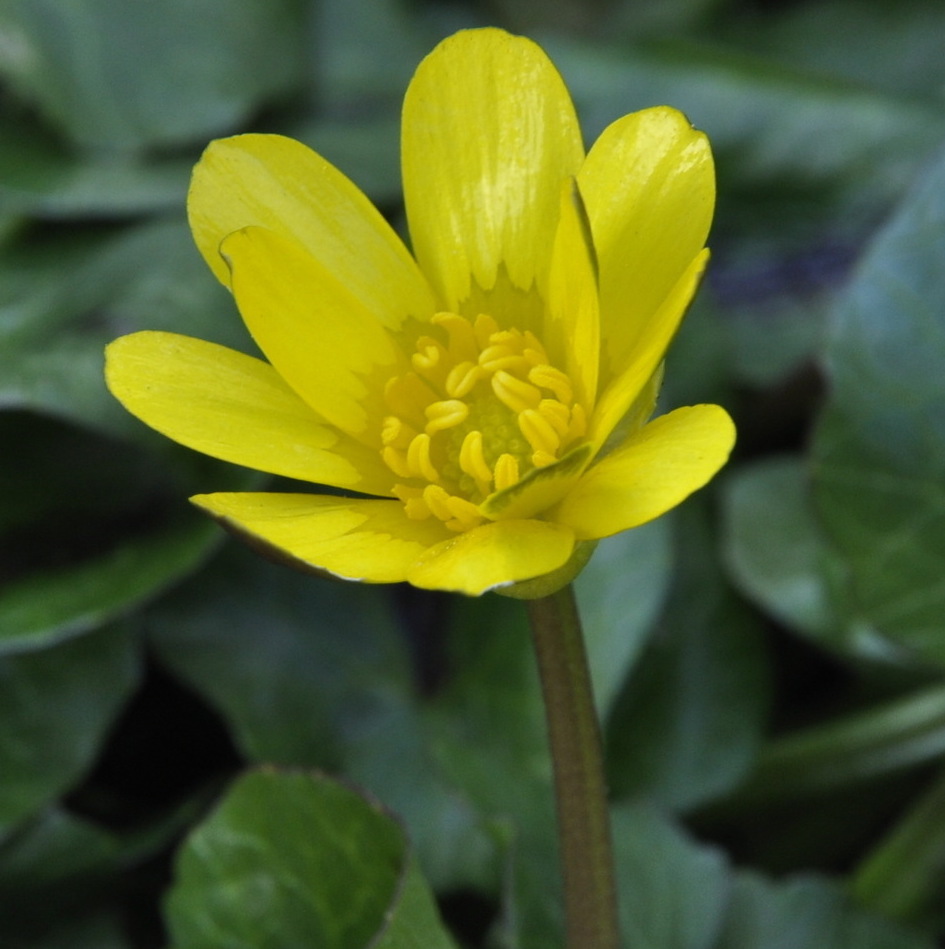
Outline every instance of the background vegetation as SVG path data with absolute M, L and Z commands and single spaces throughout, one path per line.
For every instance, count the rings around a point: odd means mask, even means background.
M 446 921 L 462 946 L 554 946 L 560 926 L 547 753 L 528 639 L 519 605 L 317 581 L 256 559 L 187 506 L 188 494 L 261 484 L 259 476 L 204 459 L 149 432 L 106 394 L 101 375 L 103 344 L 133 329 L 170 329 L 252 350 L 231 303 L 196 254 L 182 216 L 189 170 L 210 138 L 242 130 L 276 131 L 302 138 L 343 168 L 399 225 L 398 115 L 402 93 L 419 58 L 453 29 L 489 23 L 529 33 L 545 46 L 571 86 L 589 141 L 611 120 L 640 106 L 674 104 L 710 135 L 718 160 L 719 196 L 712 272 L 671 355 L 663 406 L 718 400 L 734 413 L 741 440 L 725 475 L 669 517 L 603 544 L 578 584 L 606 732 L 627 943 L 636 949 L 931 949 L 945 934 L 945 54 L 945 7 L 937 0 L 502 0 L 443 3 L 432 0 L 1 0 L 0 34 L 0 945 L 14 949 L 220 949 L 239 946 L 363 946 L 384 913 L 380 902 L 354 914 L 364 931 L 334 930 L 312 943 L 306 889 L 262 930 L 219 931 L 261 894 L 257 865 L 225 849 L 238 832 L 251 839 L 269 817 L 309 824 L 291 782 L 269 785 L 271 771 L 241 779 L 209 826 L 190 836 L 243 770 L 261 764 L 318 769 L 356 783 L 400 815 Z M 404 862 L 402 838 L 329 802 L 343 850 L 359 825 L 365 847 Z M 336 905 L 350 905 L 355 886 L 329 861 Z

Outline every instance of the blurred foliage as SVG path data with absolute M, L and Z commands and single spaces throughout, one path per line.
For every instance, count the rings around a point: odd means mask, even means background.
M 561 939 L 549 756 L 523 612 L 508 599 L 465 601 L 398 588 L 360 588 L 303 578 L 237 548 L 186 506 L 188 494 L 258 485 L 260 479 L 168 444 L 125 414 L 103 389 L 102 345 L 133 329 L 171 329 L 245 349 L 251 347 L 232 306 L 192 248 L 183 214 L 189 169 L 211 137 L 249 130 L 295 134 L 340 166 L 400 225 L 398 126 L 401 95 L 420 56 L 453 29 L 489 23 L 530 33 L 548 49 L 573 91 L 589 140 L 620 114 L 651 104 L 675 104 L 711 136 L 718 162 L 719 196 L 711 274 L 670 357 L 664 405 L 719 400 L 737 417 L 738 454 L 721 479 L 668 518 L 602 544 L 578 585 L 608 751 L 625 939 L 643 949 L 929 949 L 945 939 L 945 299 L 945 8 L 936 0 L 213 0 L 1 0 L 0 32 L 0 944 L 7 949 L 122 949 L 417 945 L 544 949 Z

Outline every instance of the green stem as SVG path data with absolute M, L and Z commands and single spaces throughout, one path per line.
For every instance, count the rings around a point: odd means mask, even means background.
M 618 949 L 620 945 L 609 815 L 600 730 L 596 714 L 584 642 L 573 590 L 570 584 L 551 596 L 527 601 L 545 706 L 554 772 L 561 859 L 564 886 L 568 949 Z

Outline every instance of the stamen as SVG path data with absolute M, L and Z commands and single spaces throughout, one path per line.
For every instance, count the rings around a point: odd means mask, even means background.
M 543 399 L 539 404 L 538 410 L 546 420 L 563 439 L 568 434 L 570 425 L 571 413 L 567 406 L 555 399 Z
M 536 451 L 531 456 L 531 461 L 536 468 L 542 468 L 554 463 L 558 460 L 556 456 L 543 451 Z
M 434 402 L 425 409 L 426 416 L 429 420 L 425 428 L 426 433 L 431 436 L 437 432 L 461 424 L 469 416 L 469 407 L 463 402 L 456 399 Z
M 450 496 L 446 490 L 438 485 L 432 484 L 427 486 L 423 490 L 423 499 L 435 517 L 443 521 L 448 521 L 454 516 L 448 505 L 448 501 Z
M 382 459 L 387 466 L 399 477 L 408 478 L 413 477 L 413 473 L 408 462 L 406 455 L 393 447 L 388 445 L 383 448 L 381 452 Z
M 586 413 L 583 406 L 579 403 L 575 403 L 571 409 L 571 421 L 568 440 L 570 440 L 583 437 L 587 432 L 587 420 Z
M 459 463 L 461 470 L 480 482 L 491 482 L 493 474 L 486 461 L 483 451 L 483 433 L 478 430 L 471 430 L 464 438 L 459 455 Z
M 498 331 L 498 324 L 494 318 L 486 314 L 480 314 L 476 317 L 473 327 L 479 349 L 485 349 L 489 343 L 491 336 Z
M 455 518 L 446 521 L 446 526 L 454 530 L 467 530 L 481 523 L 483 518 L 477 506 L 465 499 L 455 495 L 449 495 L 446 501 L 446 505 Z
M 469 394 L 480 379 L 484 377 L 484 371 L 477 365 L 472 362 L 465 361 L 453 367 L 447 375 L 445 386 L 447 394 L 454 398 L 462 398 Z
M 573 400 L 573 390 L 568 376 L 563 372 L 552 366 L 544 364 L 532 368 L 528 374 L 528 380 L 535 385 L 552 391 L 560 402 L 570 405 Z
M 519 481 L 519 464 L 516 458 L 512 454 L 504 453 L 497 460 L 494 471 L 494 478 L 496 491 L 501 491 L 511 487 Z
M 518 417 L 518 424 L 521 431 L 535 452 L 543 452 L 554 458 L 557 451 L 560 446 L 560 437 L 553 427 L 538 410 L 529 409 L 520 413 Z
M 492 376 L 492 385 L 493 391 L 503 404 L 514 412 L 519 413 L 529 408 L 537 408 L 541 399 L 541 394 L 536 387 L 511 375 L 510 373 L 501 370 Z
M 468 320 L 456 314 L 448 312 L 440 312 L 433 316 L 431 322 L 446 329 L 449 337 L 448 349 L 452 360 L 457 361 L 475 360 L 478 348 L 473 328 Z
M 431 459 L 431 440 L 429 434 L 423 433 L 416 436 L 412 441 L 407 451 L 406 459 L 411 475 L 424 477 L 431 482 L 437 482 L 441 479 L 439 473 L 433 465 Z

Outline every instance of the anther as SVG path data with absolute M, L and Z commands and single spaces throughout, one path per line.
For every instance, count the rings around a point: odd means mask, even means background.
M 571 417 L 571 410 L 561 402 L 556 399 L 542 399 L 539 405 L 538 410 L 546 420 L 555 430 L 563 439 L 569 432 Z
M 462 401 L 455 399 L 433 402 L 425 410 L 425 415 L 429 421 L 425 427 L 426 434 L 433 436 L 436 432 L 460 425 L 469 416 L 469 407 Z
M 501 370 L 494 374 L 491 380 L 493 391 L 502 403 L 514 412 L 518 413 L 530 408 L 537 408 L 541 400 L 541 394 L 535 386 L 517 378 L 509 373 Z
M 560 437 L 551 424 L 543 416 L 538 410 L 528 409 L 519 414 L 518 419 L 519 428 L 535 452 L 544 452 L 554 457 L 560 445 Z
M 482 369 L 477 365 L 469 361 L 465 361 L 454 366 L 448 373 L 445 384 L 447 394 L 454 398 L 462 398 L 469 394 L 484 374 Z
M 429 509 L 439 520 L 444 521 L 452 519 L 453 513 L 450 509 L 447 502 L 450 496 L 445 489 L 438 485 L 430 484 L 423 489 L 423 499 Z
M 497 460 L 494 471 L 495 491 L 501 491 L 513 486 L 519 481 L 519 464 L 516 458 L 512 454 L 504 453 Z
M 486 461 L 483 451 L 483 436 L 480 430 L 472 430 L 465 436 L 459 452 L 459 464 L 462 471 L 480 482 L 491 482 L 493 474 Z
M 431 440 L 428 434 L 423 433 L 416 436 L 411 442 L 407 450 L 406 460 L 412 476 L 422 476 L 432 483 L 440 480 L 440 474 L 433 465 L 431 459 Z
M 381 450 L 382 461 L 396 474 L 400 477 L 407 478 L 414 476 L 409 464 L 404 453 L 388 445 Z
M 551 391 L 563 403 L 570 405 L 573 399 L 573 390 L 568 376 L 563 372 L 552 366 L 544 364 L 532 368 L 528 373 L 528 379 L 535 385 Z

